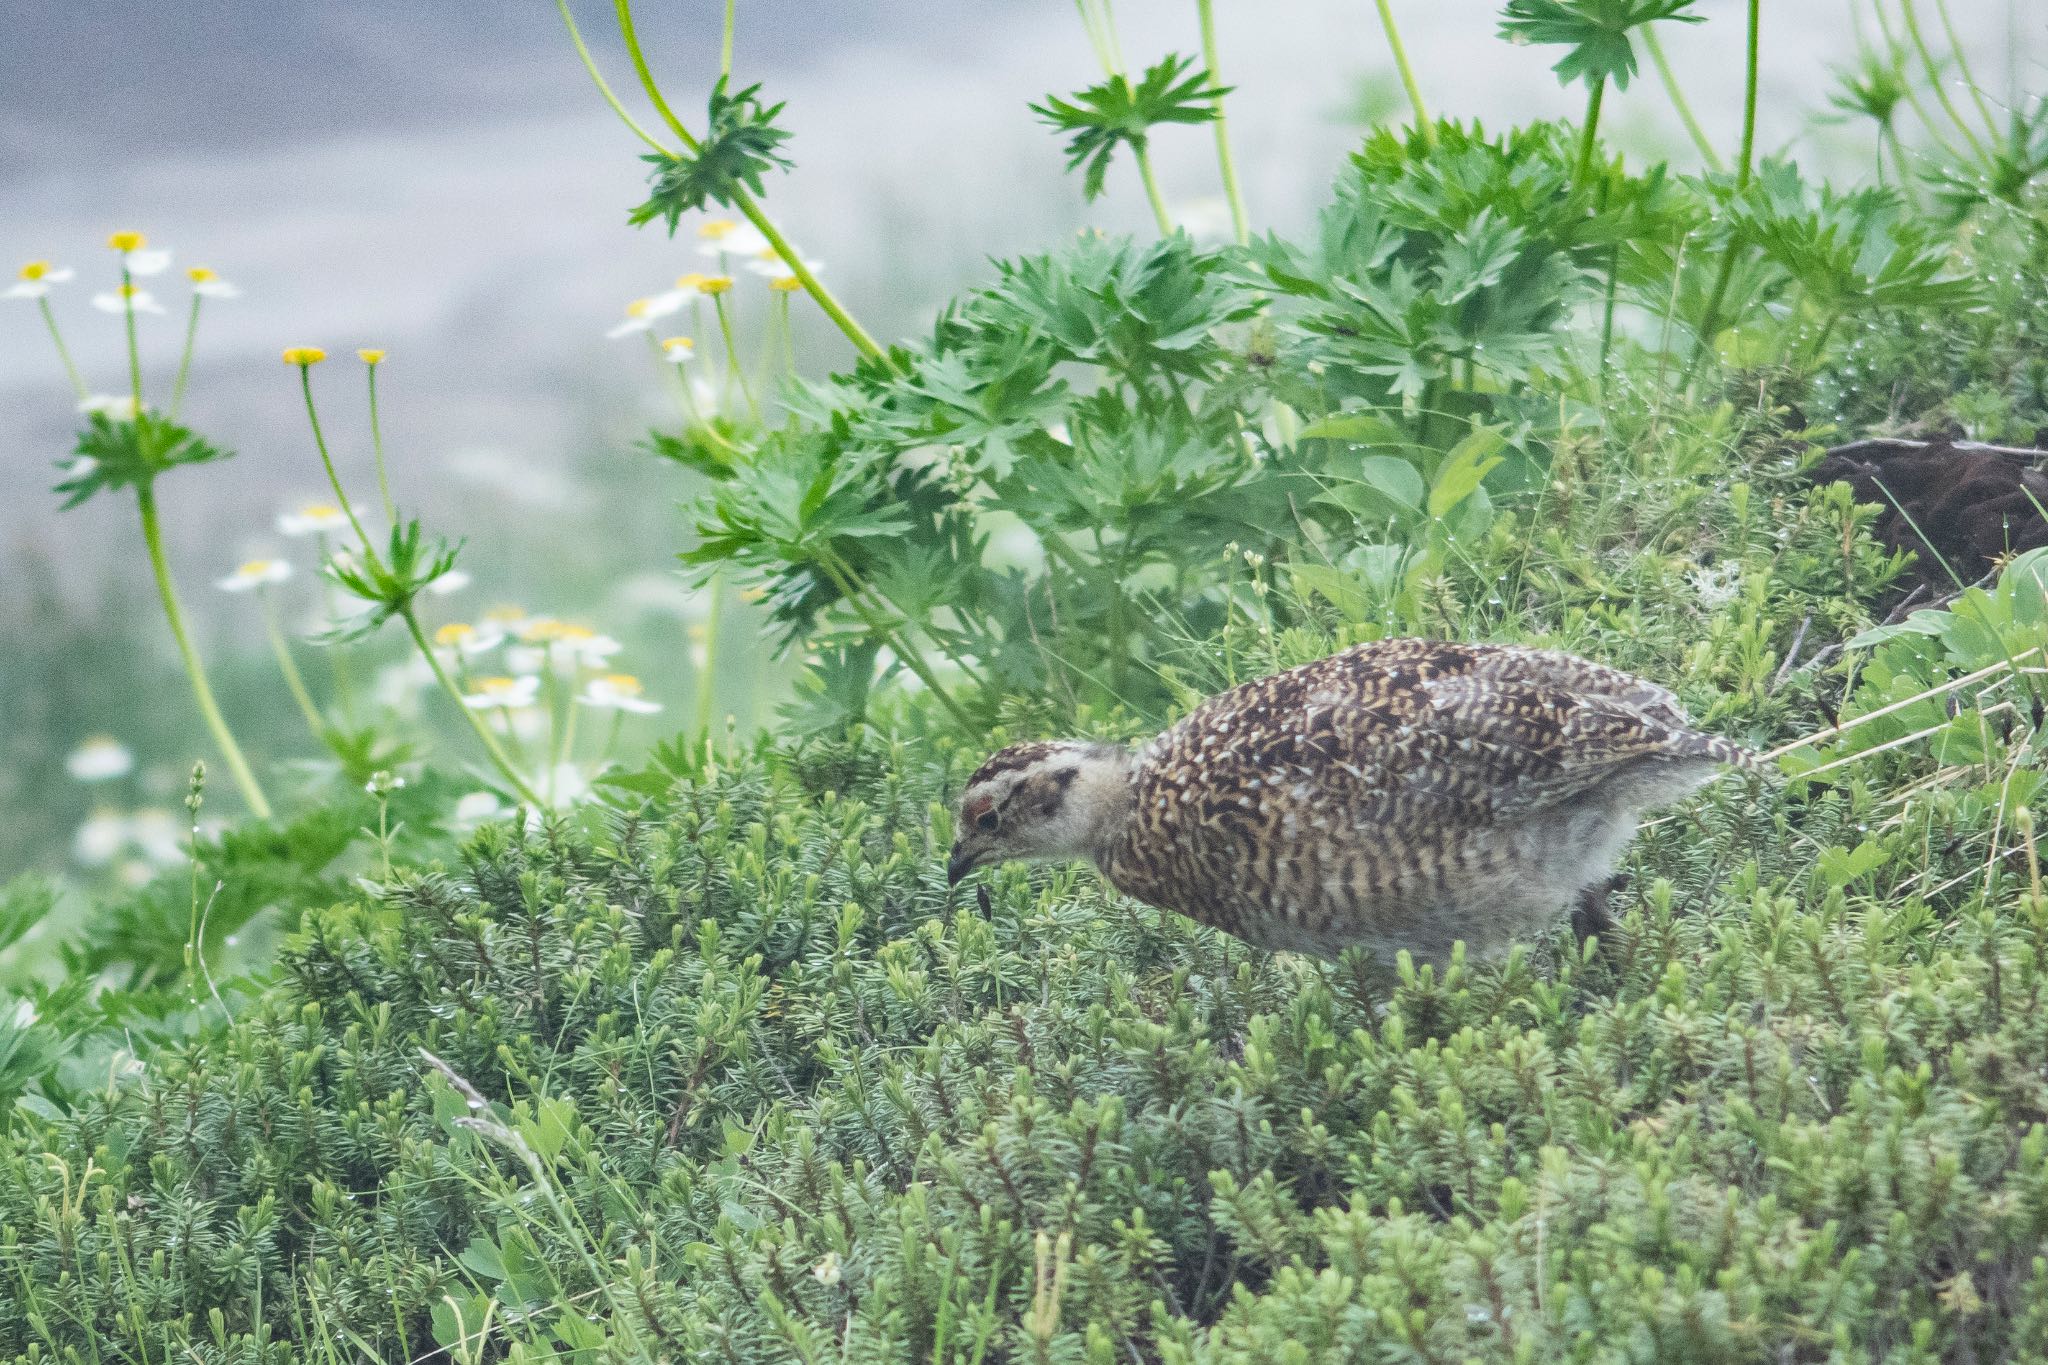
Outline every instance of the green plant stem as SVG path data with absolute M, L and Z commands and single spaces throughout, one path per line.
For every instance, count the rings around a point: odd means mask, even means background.
M 137 498 L 145 544 L 165 615 L 189 680 L 201 715 L 252 813 L 259 819 L 270 820 L 272 809 L 216 703 L 188 631 L 163 550 L 159 517 L 152 484 L 146 481 L 137 486 Z
M 1133 153 L 1145 192 L 1162 236 L 1170 236 L 1174 231 L 1174 224 L 1157 181 L 1149 154 L 1149 149 L 1141 142 L 1133 144 Z
M 660 141 L 639 124 L 623 106 L 597 67 L 583 39 L 565 0 L 556 0 L 558 11 L 583 66 L 599 93 L 614 113 L 629 130 L 657 153 L 672 157 L 673 153 Z
M 1957 65 L 1958 74 L 1984 122 L 1988 135 L 1995 139 L 1998 135 L 1998 123 L 1971 69 L 1965 49 L 1954 23 L 1947 0 L 1936 0 L 1937 11 Z
M 316 447 L 338 502 L 366 553 L 375 553 L 370 540 L 338 478 L 338 474 L 325 441 L 310 386 L 310 364 L 300 364 L 302 393 Z
M 1645 45 L 1667 94 L 1684 127 L 1709 169 L 1717 173 L 1725 169 L 1722 160 L 1705 133 L 1675 76 L 1656 33 L 1656 25 L 1645 25 L 1642 32 Z
M 324 743 L 327 739 L 327 727 L 292 656 L 288 642 L 278 622 L 275 605 L 267 591 L 259 587 L 258 591 L 268 639 L 286 685 L 315 739 Z
M 132 298 L 132 279 L 124 255 L 121 273 L 124 328 L 132 398 L 136 412 L 140 414 L 142 398 L 142 384 L 135 314 Z
M 1215 111 L 1214 130 L 1220 175 L 1232 218 L 1234 238 L 1241 246 L 1249 242 L 1248 220 L 1235 168 L 1232 148 L 1227 126 L 1224 96 L 1219 93 L 1211 100 Z M 1214 0 L 1197 0 L 1198 17 L 1207 79 L 1212 87 L 1221 87 L 1213 11 Z
M 816 561 L 832 577 L 849 604 L 875 634 L 891 645 L 897 655 L 926 686 L 943 707 L 960 723 L 971 728 L 976 722 L 939 682 L 922 655 L 903 633 L 896 630 L 883 621 L 866 602 L 852 572 L 830 548 L 826 547 Z
M 736 0 L 725 0 L 721 45 L 721 78 L 729 80 L 732 74 Z
M 1953 163 L 1963 160 L 1963 152 L 1944 136 L 1941 125 L 1920 98 L 1914 82 L 1904 81 L 1901 86 L 1907 103 L 1936 147 Z M 1872 0 L 1873 12 L 1883 39 L 1887 56 L 1901 69 L 1912 58 L 1905 45 L 1892 30 L 1882 0 Z
M 1375 0 L 1376 5 L 1391 52 L 1413 112 L 1415 127 L 1427 148 L 1434 149 L 1436 142 L 1436 133 L 1427 111 L 1388 0 Z
M 1748 0 L 1744 120 L 1735 184 L 1737 194 L 1747 191 L 1753 172 L 1760 57 L 1760 20 L 1761 0 Z M 1731 240 L 1723 254 L 1701 321 L 1701 331 L 1682 386 L 1689 386 L 1709 350 L 1719 329 L 1720 316 L 1741 247 L 1740 240 Z
M 197 330 L 203 296 L 195 292 L 192 296 L 179 364 L 176 372 L 168 410 L 169 419 L 175 421 L 181 408 L 195 346 Z
M 477 710 L 464 703 L 461 694 L 439 660 L 419 623 L 414 609 L 408 604 L 399 614 L 421 655 L 425 659 L 439 684 L 466 718 L 501 775 L 521 798 L 538 809 L 546 805 L 516 768 Z
M 376 380 L 378 367 L 377 363 L 369 363 L 367 369 L 368 404 L 375 463 L 380 493 L 388 524 L 396 528 L 398 518 L 390 488 L 380 422 Z
M 732 187 L 730 202 L 765 238 L 804 288 L 864 356 L 883 362 L 890 370 L 900 373 L 900 368 L 816 277 L 750 193 L 741 186 Z M 687 150 L 696 151 L 699 143 L 668 105 L 656 82 L 637 37 L 631 15 L 630 0 L 615 0 L 615 9 L 622 37 L 637 75 L 656 110 Z M 622 107 L 610 94 L 579 40 L 578 47 L 587 68 L 614 109 L 625 117 Z M 674 158 L 675 154 L 627 119 L 629 126 L 664 155 Z
M 1973 154 L 1981 161 L 1988 159 L 1985 147 L 1955 105 L 1948 93 L 1937 62 L 1924 37 L 1918 18 L 1914 0 L 1900 0 L 1900 7 L 1909 37 L 1920 58 L 1939 105 L 1968 144 Z
M 1604 97 L 1606 81 L 1604 76 L 1596 76 L 1590 88 L 1574 178 L 1580 184 L 1585 183 L 1590 176 L 1597 145 L 1597 133 Z
M 1736 184 L 1738 191 L 1748 188 L 1753 171 L 1759 86 L 1760 52 L 1760 20 L 1761 0 L 1748 0 L 1744 106 L 1744 117 Z
M 345 725 L 354 725 L 354 692 L 352 678 L 346 666 L 346 650 L 338 646 L 327 651 L 333 678 L 336 703 Z M 325 574 L 319 574 L 322 605 L 330 621 L 338 618 L 337 604 L 332 583 Z M 323 530 L 316 535 L 317 562 L 324 565 L 330 556 L 326 536 Z
M 708 598 L 704 640 L 704 661 L 698 672 L 695 706 L 695 728 L 709 737 L 714 698 L 714 686 L 720 642 L 720 624 L 723 590 L 723 575 L 715 572 L 707 582 L 706 590 Z
M 761 413 L 751 393 L 739 359 L 729 314 L 721 294 L 713 297 L 714 310 L 719 324 L 727 358 L 728 374 L 737 385 L 751 417 L 757 425 L 761 422 Z
M 62 337 L 54 312 L 49 305 L 48 299 L 46 295 L 37 300 L 39 310 L 50 334 L 64 369 L 78 399 L 82 401 L 90 395 L 87 385 Z

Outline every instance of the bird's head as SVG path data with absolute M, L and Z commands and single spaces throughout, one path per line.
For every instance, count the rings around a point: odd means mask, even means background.
M 1114 836 L 1132 806 L 1131 753 L 1119 746 L 1081 741 L 1019 743 L 997 752 L 971 776 L 964 791 L 947 875 L 952 885 L 978 867 L 1013 859 L 1036 861 L 1096 857 Z

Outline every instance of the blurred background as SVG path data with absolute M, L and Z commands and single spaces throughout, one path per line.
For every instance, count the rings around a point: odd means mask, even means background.
M 96 3 L 67 6 L 0 0 L 0 269 L 42 257 L 80 272 L 50 297 L 95 391 L 122 387 L 119 323 L 85 303 L 117 278 L 106 233 L 128 228 L 235 283 L 242 297 L 208 304 L 185 419 L 239 454 L 227 467 L 171 476 L 161 488 L 171 554 L 219 691 L 247 746 L 272 762 L 316 754 L 274 675 L 253 603 L 213 587 L 244 558 L 297 552 L 301 577 L 284 594 L 293 627 L 309 625 L 316 602 L 306 544 L 278 536 L 277 515 L 322 486 L 284 345 L 322 345 L 339 361 L 314 372 L 337 453 L 363 492 L 370 483 L 356 346 L 387 348 L 380 395 L 399 503 L 466 544 L 471 587 L 445 603 L 444 621 L 503 604 L 588 623 L 627 642 L 621 659 L 671 711 L 634 722 L 640 744 L 678 728 L 694 689 L 689 633 L 710 608 L 676 574 L 690 477 L 635 448 L 675 402 L 641 336 L 607 340 L 626 303 L 704 265 L 694 238 L 626 226 L 645 184 L 639 146 L 597 99 L 547 0 L 480 6 L 448 0 L 334 0 L 320 5 Z M 796 170 L 769 184 L 768 208 L 868 327 L 885 340 L 914 333 L 992 258 L 1045 248 L 1082 227 L 1150 230 L 1134 178 L 1113 173 L 1108 198 L 1089 206 L 1026 104 L 1100 79 L 1074 9 L 1055 0 L 974 2 L 741 0 L 735 73 L 786 103 Z M 106 498 L 60 516 L 49 470 L 72 447 L 74 402 L 33 305 L 0 299 L 0 804 L 0 878 L 93 856 L 79 836 L 99 804 L 173 808 L 204 741 L 154 601 L 128 498 Z M 1366 125 L 1406 114 L 1369 0 L 1221 0 L 1221 60 L 1245 191 L 1258 228 L 1300 228 Z M 1580 111 L 1539 55 L 1499 41 L 1491 0 L 1395 0 L 1432 112 L 1493 122 Z M 1873 151 L 1869 130 L 1815 120 L 1857 40 L 1848 0 L 1767 0 L 1761 146 L 1835 173 L 1854 173 Z M 1705 0 L 1706 24 L 1664 36 L 1711 137 L 1732 147 L 1740 117 L 1742 4 Z M 642 38 L 680 110 L 697 118 L 717 67 L 717 0 L 643 5 Z M 1977 72 L 2038 82 L 2048 43 L 2037 0 L 1962 0 L 1952 6 Z M 786 675 L 729 601 L 716 707 L 742 728 L 767 722 Z M 1154 147 L 1166 196 L 1192 231 L 1222 227 L 1209 130 L 1193 128 Z M 1649 72 L 1609 106 L 1606 136 L 1622 150 L 1692 168 L 1694 155 Z M 1192 0 L 1126 0 L 1116 8 L 1132 65 L 1199 48 Z M 798 295 L 795 340 L 800 369 L 819 376 L 850 361 L 848 347 Z M 134 762 L 106 783 L 80 782 L 66 766 L 91 736 L 111 736 Z M 143 360 L 160 392 L 178 355 L 182 317 L 143 320 Z M 577 6 L 598 58 L 622 91 L 632 82 L 603 5 Z M 741 329 L 757 339 L 768 295 L 740 290 Z

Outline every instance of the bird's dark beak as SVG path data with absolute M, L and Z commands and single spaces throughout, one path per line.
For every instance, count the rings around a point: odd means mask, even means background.
M 949 887 L 955 886 L 975 867 L 972 853 L 957 843 L 950 852 L 947 874 Z

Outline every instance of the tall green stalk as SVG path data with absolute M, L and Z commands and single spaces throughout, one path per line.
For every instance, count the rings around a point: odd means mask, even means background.
M 735 23 L 736 0 L 726 0 L 724 11 L 721 42 L 721 77 L 729 80 L 732 72 Z
M 1744 121 L 1735 186 L 1738 195 L 1746 191 L 1752 179 L 1753 171 L 1760 58 L 1760 20 L 1761 0 L 1748 0 Z M 1704 360 L 1719 329 L 1720 316 L 1741 247 L 1740 242 L 1731 240 L 1724 253 L 1702 317 L 1701 330 L 1684 382 L 1688 385 Z
M 142 402 L 142 385 L 133 294 L 134 288 L 124 253 L 121 271 L 121 291 L 125 338 L 132 400 L 136 413 L 140 413 Z
M 327 727 L 292 656 L 289 645 L 278 622 L 275 605 L 266 589 L 259 588 L 258 593 L 268 639 L 286 686 L 316 740 L 324 743 L 327 738 Z
M 697 730 L 709 737 L 720 642 L 720 624 L 723 590 L 723 576 L 714 572 L 707 584 L 707 613 L 704 625 L 704 661 L 698 672 L 694 722 Z
M 273 811 L 217 704 L 188 631 L 163 548 L 159 516 L 152 483 L 146 481 L 136 486 L 138 505 L 145 545 L 164 612 L 201 715 L 252 813 L 259 819 L 270 820 Z
M 1575 180 L 1581 184 L 1589 180 L 1597 146 L 1597 134 L 1606 83 L 1605 75 L 1595 76 L 1590 89 L 1575 171 Z
M 713 303 L 728 361 L 728 374 L 737 385 L 751 417 L 757 425 L 761 420 L 761 413 L 750 391 L 738 353 L 729 313 L 724 303 L 723 293 L 713 295 Z
M 1415 127 L 1426 147 L 1433 149 L 1436 144 L 1436 133 L 1427 111 L 1388 0 L 1375 0 L 1376 5 L 1395 64 L 1413 112 Z
M 1685 129 L 1710 170 L 1717 173 L 1724 169 L 1724 163 L 1704 131 L 1679 84 L 1652 23 L 1642 29 L 1643 40 L 1666 92 Z
M 1977 109 L 1990 135 L 1995 138 L 1998 132 L 1998 123 L 1970 67 L 1967 54 L 1951 15 L 1947 0 L 1936 0 L 1938 14 L 1957 65 L 1958 74 Z
M 820 307 L 862 355 L 896 369 L 895 362 L 819 280 L 749 192 L 740 186 L 732 187 L 730 205 L 742 214 L 762 235 Z M 675 113 L 660 90 L 638 40 L 631 14 L 630 0 L 615 0 L 615 14 L 634 69 L 653 106 L 687 151 L 696 151 L 700 144 Z M 558 0 L 558 8 L 588 73 L 615 112 L 639 136 L 663 155 L 674 158 L 676 154 L 650 135 L 629 117 L 603 80 L 577 30 L 565 0 Z
M 1231 213 L 1235 239 L 1241 246 L 1249 242 L 1248 220 L 1236 172 L 1226 118 L 1224 96 L 1219 93 L 1213 97 L 1215 138 L 1221 178 Z M 1213 0 L 1197 0 L 1197 5 L 1205 68 L 1210 85 L 1217 88 L 1221 85 L 1213 11 Z
M 374 352 L 364 354 L 367 371 L 368 405 L 375 464 L 381 498 L 388 524 L 395 527 L 398 521 L 394 500 L 391 493 L 381 428 L 377 391 L 377 374 L 382 357 Z
M 1170 236 L 1174 231 L 1174 223 L 1157 181 L 1147 147 L 1142 143 L 1134 143 L 1133 148 L 1134 157 L 1144 190 L 1162 236 Z
M 1920 57 L 1928 79 L 1942 109 L 1969 145 L 1972 152 L 1980 161 L 1986 159 L 1987 150 L 1950 98 L 1937 61 L 1923 34 L 1913 0 L 1900 0 L 1900 7 L 1912 45 Z

